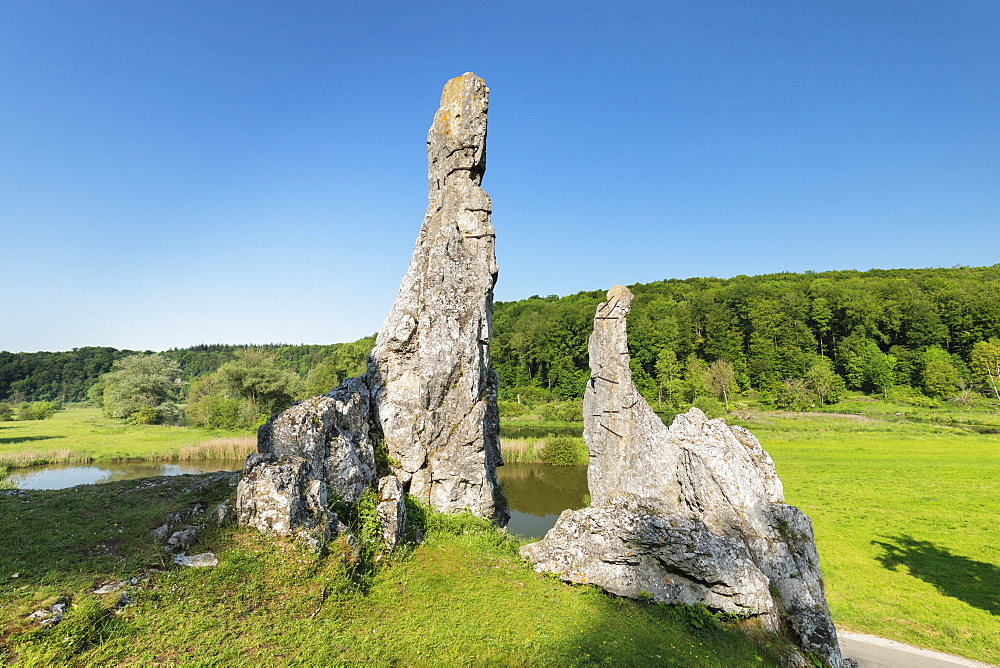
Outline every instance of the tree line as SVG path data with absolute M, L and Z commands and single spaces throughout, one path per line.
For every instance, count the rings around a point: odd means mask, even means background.
M 973 391 L 1000 401 L 1000 264 L 991 267 L 783 273 L 750 277 L 675 279 L 629 286 L 636 296 L 628 324 L 633 373 L 637 386 L 650 401 L 664 408 L 685 406 L 708 394 L 728 403 L 734 395 L 752 393 L 780 407 L 797 408 L 836 401 L 846 388 L 873 393 L 901 387 L 938 400 Z M 342 380 L 362 373 L 374 336 L 349 343 L 300 346 L 278 344 L 262 346 L 204 345 L 158 353 L 160 381 L 169 402 L 186 402 L 188 417 L 208 426 L 247 425 L 297 399 L 328 391 Z M 595 309 L 606 293 L 601 289 L 563 297 L 551 296 L 495 303 L 491 362 L 501 377 L 501 400 L 535 402 L 580 398 L 589 376 L 587 343 Z M 153 353 L 90 347 L 55 353 L 0 353 L 0 399 L 11 403 L 93 401 L 121 418 L 124 411 L 137 420 L 172 421 L 178 414 L 148 401 L 145 414 L 107 408 L 121 404 L 121 397 L 108 387 L 140 371 L 141 363 L 122 361 Z
M 931 396 L 943 396 L 972 387 L 995 396 L 996 357 L 1000 339 L 1000 264 L 991 267 L 783 273 L 750 277 L 677 279 L 629 286 L 636 296 L 628 322 L 633 375 L 640 390 L 650 399 L 668 403 L 689 402 L 705 388 L 708 368 L 728 366 L 733 377 L 722 385 L 743 392 L 756 392 L 778 401 L 805 385 L 825 402 L 834 398 L 840 385 L 867 392 L 884 392 L 891 387 L 913 388 Z M 536 395 L 564 400 L 580 396 L 589 376 L 587 344 L 595 308 L 604 298 L 604 291 L 592 291 L 564 297 L 537 297 L 494 305 L 493 363 L 500 376 L 503 399 Z
M 40 401 L 66 403 L 87 401 L 89 389 L 102 374 L 110 372 L 115 361 L 140 353 L 133 350 L 121 350 L 109 347 L 84 347 L 58 352 L 13 353 L 0 350 L 0 399 L 13 403 Z M 363 360 L 374 341 L 372 336 L 355 342 L 325 345 L 301 345 L 273 344 L 256 346 L 215 344 L 199 345 L 181 349 L 172 349 L 159 354 L 177 362 L 181 380 L 187 382 L 215 371 L 225 363 L 235 360 L 243 350 L 250 348 L 262 351 L 273 357 L 278 365 L 306 378 L 312 376 L 318 383 L 320 376 L 325 375 L 326 379 L 350 377 L 358 367 L 358 357 Z M 154 351 L 143 351 L 148 355 Z

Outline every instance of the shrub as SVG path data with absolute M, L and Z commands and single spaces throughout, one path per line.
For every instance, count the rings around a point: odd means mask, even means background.
M 199 377 L 192 382 L 187 395 L 186 418 L 195 424 L 212 428 L 237 429 L 253 429 L 264 423 L 269 415 L 282 411 L 292 405 L 294 396 L 300 393 L 303 383 L 294 372 L 278 367 L 275 358 L 257 350 L 248 348 L 239 352 L 237 359 L 223 364 L 216 372 Z
M 540 414 L 545 421 L 577 422 L 582 420 L 582 400 L 569 400 L 571 401 L 554 402 L 543 405 L 540 410 Z
M 0 421 L 8 421 L 13 419 L 13 415 L 14 411 L 10 404 L 5 402 L 0 402 Z
M 126 422 L 130 424 L 139 425 L 145 425 L 156 424 L 161 421 L 161 415 L 156 409 L 150 406 L 141 406 L 137 411 L 127 418 Z
M 58 408 L 56 404 L 52 402 L 42 401 L 35 401 L 37 402 L 25 403 L 20 406 L 17 414 L 18 420 L 39 420 L 51 418 Z
M 797 378 L 789 378 L 784 380 L 775 393 L 773 402 L 776 407 L 794 411 L 801 411 L 815 408 L 818 402 L 818 397 L 805 380 Z
M 499 401 L 498 404 L 499 411 L 501 418 L 505 419 L 523 416 L 529 409 L 527 405 L 519 403 L 515 401 Z
M 704 396 L 700 396 L 695 398 L 691 405 L 702 410 L 708 418 L 712 419 L 720 417 L 725 413 L 724 407 L 720 401 L 712 397 Z
M 503 395 L 504 399 L 520 399 L 521 403 L 529 405 L 548 401 L 551 397 L 551 393 L 546 389 L 534 386 L 520 386 L 522 387 L 504 388 Z
M 545 440 L 545 444 L 539 453 L 540 459 L 544 462 L 552 465 L 563 466 L 583 465 L 587 463 L 586 449 L 583 444 L 583 439 L 565 436 L 556 437 L 550 433 Z
M 886 394 L 888 400 L 899 403 L 903 403 L 922 408 L 939 408 L 943 405 L 941 401 L 927 396 L 912 388 L 904 387 L 894 387 L 889 389 Z

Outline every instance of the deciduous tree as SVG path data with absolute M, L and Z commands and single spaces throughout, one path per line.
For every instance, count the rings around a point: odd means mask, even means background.
M 950 396 L 958 390 L 961 380 L 959 373 L 951 361 L 947 352 L 936 346 L 931 346 L 925 350 L 922 356 L 923 367 L 921 376 L 923 389 L 929 396 L 945 397 Z
M 138 423 L 173 423 L 181 416 L 177 403 L 181 371 L 177 362 L 159 354 L 144 355 L 136 354 L 115 361 L 110 372 L 103 375 L 101 379 L 104 383 L 103 401 L 105 413 L 110 417 Z
M 970 357 L 970 364 L 972 373 L 975 380 L 982 383 L 990 388 L 998 400 L 1000 400 L 1000 338 L 993 337 L 986 341 L 980 341 L 973 346 Z
M 729 412 L 729 397 L 730 393 L 736 390 L 737 386 L 735 378 L 735 373 L 732 366 L 727 360 L 721 359 L 717 359 L 710 364 L 704 377 L 707 389 L 713 394 L 722 398 L 725 404 L 726 411 Z
M 807 371 L 804 379 L 807 386 L 816 396 L 820 404 L 833 403 L 839 401 L 845 389 L 844 380 L 834 372 L 832 363 L 828 358 L 818 357 Z

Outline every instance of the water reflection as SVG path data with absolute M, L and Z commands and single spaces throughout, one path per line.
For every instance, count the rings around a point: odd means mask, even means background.
M 526 537 L 541 537 L 554 525 L 559 513 L 567 509 L 578 509 L 586 506 L 589 502 L 587 483 L 587 468 L 580 466 L 564 467 L 533 463 L 510 463 L 496 470 L 511 509 L 511 519 L 508 525 L 510 531 Z
M 106 463 L 86 465 L 53 465 L 14 470 L 4 479 L 4 483 L 20 489 L 61 489 L 83 484 L 107 483 L 115 481 L 157 476 L 173 476 L 185 474 L 194 474 L 224 470 L 237 470 L 242 466 L 242 462 L 225 460 L 202 460 L 179 463 L 130 462 Z

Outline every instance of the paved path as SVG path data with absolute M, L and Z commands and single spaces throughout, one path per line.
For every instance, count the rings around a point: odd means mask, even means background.
M 837 633 L 842 652 L 844 657 L 855 659 L 861 668 L 923 668 L 988 667 L 992 665 L 938 652 L 914 647 L 902 643 L 873 636 L 838 629 Z

